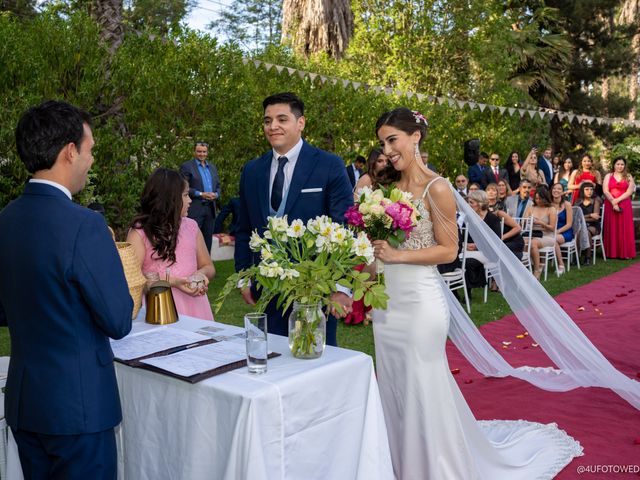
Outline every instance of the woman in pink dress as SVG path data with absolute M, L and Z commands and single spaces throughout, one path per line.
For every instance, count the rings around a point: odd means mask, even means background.
M 627 259 L 636 257 L 635 240 L 631 196 L 635 189 L 634 180 L 627 170 L 626 160 L 622 157 L 617 157 L 614 161 L 613 172 L 606 175 L 603 186 L 605 200 L 604 227 L 604 247 L 607 258 Z
M 178 313 L 202 319 L 213 320 L 213 315 L 207 295 L 209 280 L 215 276 L 215 270 L 208 252 L 202 235 L 196 222 L 186 216 L 191 200 L 188 193 L 188 184 L 177 171 L 159 167 L 151 175 L 146 183 L 141 197 L 139 213 L 132 222 L 127 239 L 133 246 L 145 275 L 156 272 L 163 281 L 168 273 L 174 299 Z
M 568 190 L 572 192 L 572 204 L 574 205 L 577 203 L 580 186 L 583 182 L 591 182 L 597 186 L 602 184 L 602 178 L 599 171 L 596 170 L 593 165 L 593 160 L 590 154 L 585 153 L 582 158 L 580 167 L 571 174 L 568 184 Z

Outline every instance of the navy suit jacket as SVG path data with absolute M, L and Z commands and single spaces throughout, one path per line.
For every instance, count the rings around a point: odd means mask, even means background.
M 99 432 L 116 426 L 121 420 L 121 410 L 109 338 L 121 338 L 130 332 L 133 305 L 117 250 L 103 216 L 74 203 L 59 189 L 46 184 L 28 183 L 22 195 L 0 213 L 0 324 L 8 325 L 11 338 L 11 357 L 5 393 L 5 415 L 10 428 L 51 435 L 73 435 Z
M 182 164 L 180 168 L 180 172 L 185 178 L 189 185 L 189 194 L 192 199 L 192 202 L 189 208 L 188 215 L 191 218 L 196 219 L 207 214 L 207 210 L 211 209 L 215 217 L 216 205 L 216 201 L 211 202 L 209 201 L 203 202 L 202 198 L 196 195 L 195 191 L 204 192 L 204 185 L 195 158 Z M 211 162 L 207 162 L 208 167 L 211 175 L 213 188 L 212 191 L 216 193 L 218 200 L 221 196 L 221 186 L 217 168 Z
M 346 210 L 353 204 L 353 194 L 343 161 L 337 156 L 303 142 L 301 150 L 292 177 L 284 212 L 290 222 L 295 219 L 300 219 L 306 223 L 309 219 L 322 215 L 327 215 L 337 222 L 343 223 Z M 270 150 L 263 156 L 249 162 L 244 167 L 240 182 L 240 204 L 238 224 L 236 231 L 235 260 L 236 272 L 259 262 L 259 254 L 253 254 L 249 247 L 250 234 L 255 230 L 262 234 L 267 225 L 267 219 L 269 215 L 270 169 L 274 151 Z M 311 189 L 315 191 L 302 192 Z
M 468 172 L 469 184 L 474 183 L 481 185 L 484 172 L 484 166 L 480 165 L 479 163 L 475 163 L 469 167 Z
M 549 165 L 543 156 L 538 158 L 538 164 L 537 162 L 538 169 L 541 169 L 544 175 L 547 184 L 550 188 L 553 183 L 553 170 L 549 166 Z
M 499 182 L 496 179 L 492 168 L 490 167 L 485 167 L 482 178 L 481 183 L 481 188 L 485 189 L 488 184 L 493 183 Z M 509 179 L 508 171 L 504 168 L 499 167 L 499 179 L 504 179 L 508 185 Z

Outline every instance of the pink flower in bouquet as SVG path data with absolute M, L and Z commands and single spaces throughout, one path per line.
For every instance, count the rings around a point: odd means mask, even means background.
M 413 212 L 413 208 L 406 204 L 399 202 L 395 202 L 385 207 L 385 213 L 391 217 L 393 221 L 392 228 L 398 228 L 406 232 L 410 232 L 414 226 L 414 222 L 412 216 Z
M 356 227 L 364 228 L 365 226 L 363 216 L 358 210 L 358 206 L 357 204 L 347 208 L 349 209 L 345 212 L 345 216 L 347 223 Z

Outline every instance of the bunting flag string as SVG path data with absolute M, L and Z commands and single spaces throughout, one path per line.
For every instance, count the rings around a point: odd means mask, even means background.
M 621 118 L 598 117 L 542 108 L 536 108 L 530 105 L 512 107 L 494 105 L 478 102 L 474 100 L 464 100 L 451 97 L 434 96 L 421 93 L 386 87 L 371 85 L 366 83 L 326 76 L 321 74 L 304 71 L 290 67 L 283 66 L 243 57 L 241 62 L 245 65 L 252 64 L 256 69 L 261 67 L 268 71 L 274 68 L 279 75 L 285 69 L 290 77 L 296 75 L 302 80 L 309 78 L 312 83 L 318 78 L 323 85 L 329 82 L 334 86 L 340 84 L 344 89 L 350 86 L 355 90 L 363 89 L 367 91 L 371 90 L 377 95 L 384 94 L 388 96 L 406 97 L 408 99 L 415 97 L 420 101 L 426 100 L 431 103 L 442 105 L 446 104 L 450 107 L 462 110 L 466 107 L 472 111 L 476 109 L 483 113 L 487 108 L 491 112 L 498 110 L 501 115 L 513 116 L 517 114 L 521 119 L 527 116 L 532 119 L 556 118 L 560 121 L 574 122 L 585 125 L 595 124 L 600 125 L 612 125 L 619 124 L 630 127 L 640 128 L 640 120 L 632 120 Z

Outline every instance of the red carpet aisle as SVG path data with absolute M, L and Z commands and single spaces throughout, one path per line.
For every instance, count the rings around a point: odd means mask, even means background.
M 585 455 L 576 459 L 556 477 L 561 480 L 578 479 L 607 479 L 640 478 L 640 412 L 614 393 L 600 388 L 583 388 L 561 393 L 546 392 L 520 380 L 510 378 L 500 379 L 484 379 L 449 342 L 447 348 L 450 367 L 461 371 L 454 375 L 467 401 L 478 419 L 523 419 L 545 423 L 554 422 L 583 444 Z M 560 295 L 556 299 L 593 343 L 616 368 L 629 376 L 640 380 L 640 262 L 612 275 Z M 516 338 L 525 331 L 512 315 L 502 319 L 483 326 L 481 330 L 488 341 L 503 353 L 504 358 L 514 366 L 554 366 L 531 337 Z M 630 465 L 633 473 L 603 473 L 601 468 L 624 467 Z M 602 473 L 580 473 L 582 466 L 593 468 L 599 465 Z

